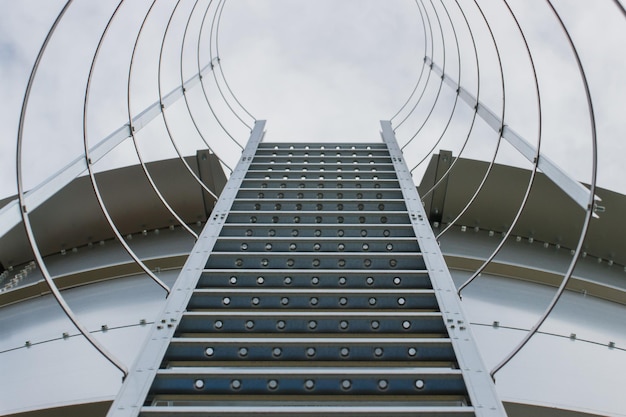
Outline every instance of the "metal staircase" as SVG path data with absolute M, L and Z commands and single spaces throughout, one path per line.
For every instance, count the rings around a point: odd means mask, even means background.
M 245 415 L 497 416 L 505 413 L 483 366 L 460 308 L 452 282 L 388 122 L 383 122 L 383 143 L 261 143 L 263 122 L 257 122 L 245 151 L 172 292 L 162 316 L 108 415 L 112 416 Z

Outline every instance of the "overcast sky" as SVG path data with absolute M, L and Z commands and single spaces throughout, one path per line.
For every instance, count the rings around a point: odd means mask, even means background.
M 459 66 L 454 32 L 441 2 L 425 0 L 420 10 L 414 0 L 227 0 L 219 33 L 220 59 L 225 75 L 237 97 L 257 119 L 267 119 L 267 140 L 349 140 L 379 140 L 379 119 L 389 119 L 400 109 L 417 82 L 425 55 L 433 56 L 439 67 L 444 65 L 444 44 L 446 73 L 457 79 Z M 117 2 L 76 0 L 63 20 L 41 64 L 29 106 L 25 135 L 24 175 L 28 187 L 32 187 L 82 153 L 82 107 L 87 75 L 97 41 Z M 624 193 L 626 189 L 624 158 L 626 153 L 624 105 L 626 94 L 626 21 L 612 1 L 556 0 L 555 4 L 573 35 L 588 76 L 595 106 L 599 145 L 599 185 Z M 582 84 L 573 56 L 553 15 L 543 0 L 513 0 L 509 1 L 527 35 L 539 73 L 543 111 L 542 150 L 576 178 L 588 183 L 591 160 L 590 126 Z M 48 0 L 0 0 L 0 77 L 2 97 L 0 116 L 0 196 L 15 194 L 15 145 L 19 112 L 29 71 L 46 33 L 64 2 Z M 89 143 L 93 145 L 127 121 L 126 86 L 130 57 L 137 31 L 151 1 L 136 1 L 124 3 L 103 47 L 93 78 L 88 121 Z M 424 123 L 423 128 L 406 150 L 407 160 L 415 164 L 430 152 L 431 147 L 458 152 L 468 133 L 473 111 L 463 102 L 459 102 L 443 140 L 436 146 L 454 106 L 455 92 L 445 85 L 438 94 L 440 79 L 425 71 L 416 92 L 424 96 L 408 119 L 396 130 L 400 143 L 406 143 Z M 496 37 L 505 72 L 507 123 L 532 143 L 537 144 L 537 115 L 532 75 L 522 40 L 503 2 L 480 1 Z M 157 67 L 162 35 L 175 2 L 159 2 L 153 10 L 141 38 L 133 72 L 131 108 L 133 116 L 158 99 Z M 495 50 L 485 23 L 473 2 L 462 2 L 479 48 L 481 100 L 500 115 L 502 100 Z M 161 76 L 163 93 L 180 83 L 180 47 L 185 24 L 195 0 L 182 0 L 172 21 L 164 49 Z M 238 149 L 212 118 L 200 86 L 188 93 L 191 108 L 204 137 L 230 165 L 238 159 Z M 469 32 L 454 0 L 444 1 L 458 37 L 461 59 L 461 86 L 475 94 L 477 90 L 477 71 Z M 176 142 L 186 155 L 205 147 L 181 100 L 165 112 Z M 176 156 L 160 117 L 137 135 L 142 153 L 148 160 Z M 464 156 L 491 160 L 498 136 L 482 122 L 477 121 Z M 205 80 L 206 92 L 230 134 L 243 143 L 249 131 L 223 105 L 211 80 Z M 194 13 L 183 55 L 183 76 L 188 79 L 197 70 L 196 48 L 202 13 Z M 97 165 L 102 169 L 138 162 L 129 140 Z M 497 161 L 527 167 L 531 165 L 504 144 Z M 208 22 L 200 43 L 200 61 L 203 66 L 209 61 Z M 416 103 L 417 95 L 393 123 L 398 124 Z M 432 29 L 423 27 L 420 11 L 429 18 Z M 200 0 L 197 11 L 205 9 L 209 0 Z M 251 120 L 238 107 L 239 112 L 247 123 Z

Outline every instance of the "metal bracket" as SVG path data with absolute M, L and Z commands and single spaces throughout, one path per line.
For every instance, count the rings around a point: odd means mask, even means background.
M 424 58 L 430 65 L 431 70 L 444 78 L 444 82 L 457 91 L 460 97 L 464 101 L 471 107 L 475 109 L 477 113 L 494 131 L 499 132 L 503 126 L 501 135 L 530 162 L 534 164 L 537 151 L 536 147 L 527 140 L 522 137 L 507 125 L 503 125 L 503 121 L 491 110 L 465 89 L 459 85 L 428 57 Z M 545 155 L 541 154 L 537 166 L 545 175 L 583 209 L 587 210 L 589 199 L 589 190 L 582 184 L 574 179 Z M 601 201 L 600 197 L 594 196 L 595 201 Z M 595 213 L 593 217 L 598 217 Z

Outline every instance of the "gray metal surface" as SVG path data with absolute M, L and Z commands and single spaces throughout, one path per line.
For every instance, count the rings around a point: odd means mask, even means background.
M 415 205 L 422 207 L 394 138 L 386 136 L 386 144 L 259 144 L 260 135 L 254 135 L 200 238 L 199 244 L 208 239 L 211 243 L 194 248 L 164 312 L 108 415 L 113 416 L 155 415 L 262 414 L 318 413 L 323 406 L 327 415 L 505 415 L 464 322 L 447 270 L 435 242 L 424 214 L 418 226 Z

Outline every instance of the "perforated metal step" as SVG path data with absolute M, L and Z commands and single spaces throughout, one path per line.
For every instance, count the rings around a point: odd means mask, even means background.
M 457 336 L 449 331 L 464 326 L 455 309 L 442 309 L 441 285 L 434 282 L 428 266 L 433 247 L 423 252 L 417 234 L 415 204 L 408 208 L 406 179 L 398 178 L 398 160 L 386 143 L 286 144 L 261 143 L 242 157 L 242 171 L 227 210 L 213 212 L 212 241 L 203 269 L 191 287 L 176 289 L 187 293 L 183 310 L 173 319 L 161 321 L 171 328 L 167 342 L 160 345 L 162 355 L 136 412 L 146 416 L 191 415 L 504 415 L 497 398 L 488 408 L 482 403 L 477 407 L 472 379 L 467 374 L 468 364 L 459 364 Z

